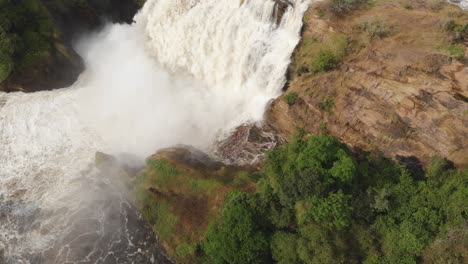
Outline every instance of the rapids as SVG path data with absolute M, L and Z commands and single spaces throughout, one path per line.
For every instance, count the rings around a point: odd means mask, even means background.
M 7 263 L 163 263 L 169 262 L 155 237 L 130 202 L 124 187 L 109 171 L 102 172 L 94 166 L 95 152 L 101 151 L 122 157 L 134 157 L 129 165 L 139 167 L 138 162 L 158 149 L 184 143 L 207 151 L 215 140 L 240 124 L 261 120 L 268 101 L 280 95 L 291 54 L 299 41 L 303 15 L 312 0 L 294 0 L 279 24 L 275 23 L 275 2 L 263 0 L 234 1 L 226 0 L 149 0 L 131 25 L 109 25 L 99 32 L 87 35 L 76 44 L 76 48 L 85 61 L 86 70 L 72 87 L 29 94 L 20 93 L 0 94 L 0 253 Z

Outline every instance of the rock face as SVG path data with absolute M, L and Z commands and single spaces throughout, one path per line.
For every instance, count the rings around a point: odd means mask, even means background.
M 193 148 L 185 146 L 180 146 L 161 150 L 147 159 L 146 167 L 132 180 L 132 189 L 136 198 L 136 202 L 144 217 L 152 224 L 154 232 L 158 234 L 165 248 L 170 256 L 174 257 L 177 263 L 201 263 L 196 255 L 197 245 L 202 240 L 210 222 L 221 210 L 226 194 L 230 191 L 238 189 L 251 192 L 256 188 L 249 178 L 238 177 L 240 168 L 225 165 L 210 158 L 205 154 Z
M 214 149 L 214 154 L 220 159 L 227 164 L 246 165 L 252 165 L 256 164 L 262 160 L 266 152 L 286 141 L 272 127 L 267 124 L 245 124 L 236 128 L 228 137 L 216 142 Z
M 404 159 L 410 157 L 416 157 L 425 165 L 434 154 L 446 157 L 459 166 L 468 166 L 468 69 L 465 58 L 458 61 L 451 58 L 445 47 L 451 44 L 449 35 L 443 27 L 452 18 L 462 24 L 468 22 L 468 13 L 446 4 L 442 10 L 435 11 L 423 6 L 414 6 L 412 10 L 407 10 L 397 3 L 385 1 L 375 7 L 355 12 L 343 18 L 326 17 L 322 19 L 315 15 L 324 5 L 318 4 L 313 6 L 307 14 L 303 40 L 298 49 L 311 39 L 322 41 L 334 34 L 344 34 L 348 39 L 349 45 L 347 55 L 337 69 L 329 72 L 316 74 L 308 73 L 294 75 L 290 81 L 289 91 L 298 93 L 298 99 L 290 106 L 281 97 L 274 102 L 268 113 L 269 123 L 287 137 L 291 136 L 299 127 L 313 133 L 329 132 L 351 146 L 365 150 L 377 150 L 388 156 Z M 387 27 L 388 36 L 380 38 L 371 38 L 369 33 L 360 29 L 361 23 L 377 19 Z M 462 41 L 458 46 L 464 47 L 467 55 L 467 43 Z M 294 61 L 293 66 L 296 70 L 303 66 Z
M 131 23 L 134 16 L 144 1 L 132 0 L 110 0 L 100 1 L 96 0 L 74 1 L 44 0 L 34 0 L 18 2 L 10 0 L 5 0 L 0 5 L 0 59 L 0 91 L 10 92 L 15 91 L 31 92 L 48 89 L 67 87 L 74 83 L 84 67 L 81 59 L 72 47 L 73 42 L 81 33 L 97 29 L 108 21 L 119 23 Z

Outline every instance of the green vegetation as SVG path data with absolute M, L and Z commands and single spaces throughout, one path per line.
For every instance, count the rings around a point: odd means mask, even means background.
M 146 163 L 146 167 L 130 182 L 135 194 L 135 202 L 142 212 L 144 217 L 152 224 L 154 232 L 160 236 L 165 247 L 172 256 L 176 258 L 178 263 L 199 263 L 202 250 L 201 243 L 209 225 L 222 207 L 227 208 L 227 203 L 223 206 L 225 197 L 228 191 L 236 189 L 245 191 L 254 189 L 253 179 L 258 178 L 256 173 L 237 172 L 239 170 L 226 167 L 215 168 L 205 167 L 202 163 L 198 164 L 193 160 L 183 158 L 187 155 L 184 151 L 172 151 L 159 153 L 149 158 Z M 215 228 L 222 228 L 220 225 Z
M 381 39 L 388 36 L 391 32 L 389 27 L 383 21 L 376 19 L 372 19 L 374 20 L 365 21 L 359 24 L 359 26 L 362 30 L 366 31 L 369 36 L 372 40 L 377 38 Z
M 445 4 L 443 0 L 427 0 L 427 7 L 434 11 L 440 11 L 438 10 L 442 9 L 443 5 Z
M 466 226 L 468 215 L 468 170 L 455 170 L 448 161 L 434 157 L 423 178 L 415 176 L 409 170 L 393 162 L 370 154 L 358 159 L 353 156 L 345 145 L 328 135 L 306 137 L 302 135 L 297 137 L 289 144 L 278 147 L 268 154 L 257 185 L 257 192 L 252 194 L 237 191 L 229 193 L 220 215 L 211 225 L 203 243 L 203 250 L 207 263 L 401 263 L 418 263 L 421 258 L 441 263 L 462 263 L 463 246 L 455 246 L 447 250 L 447 244 L 462 243 L 462 236 L 467 237 Z
M 406 9 L 410 10 L 413 9 L 413 6 L 411 2 L 409 1 L 407 1 L 403 3 L 403 7 Z
M 4 81 L 15 69 L 20 71 L 33 65 L 49 57 L 57 30 L 54 25 L 52 18 L 40 0 L 25 0 L 21 1 L 7 0 L 0 0 L 0 82 Z
M 331 98 L 327 98 L 319 104 L 319 106 L 320 110 L 329 113 L 330 115 L 332 111 L 335 106 L 335 105 L 332 99 Z
M 368 0 L 332 0 L 332 9 L 336 14 L 341 15 L 345 14 L 360 7 L 362 5 L 368 2 Z
M 453 20 L 449 20 L 445 25 L 444 27 L 446 31 L 457 34 L 462 35 L 467 35 L 468 33 L 468 23 L 463 24 L 459 24 Z
M 348 47 L 348 40 L 344 35 L 338 34 L 333 34 L 329 39 L 322 41 L 310 38 L 303 39 L 301 44 L 294 56 L 295 65 L 299 65 L 295 73 L 299 76 L 305 73 L 311 72 L 312 73 L 317 73 L 332 70 L 341 62 L 346 54 L 346 51 Z
M 298 94 L 295 92 L 290 92 L 288 93 L 284 96 L 284 98 L 285 102 L 290 106 L 294 105 L 298 97 Z
M 447 52 L 449 53 L 452 58 L 457 59 L 463 59 L 464 57 L 464 55 L 465 49 L 463 44 L 453 44 L 446 47 Z
M 468 23 L 458 23 L 454 20 L 450 20 L 445 23 L 444 27 L 445 31 L 449 34 L 449 43 L 443 45 L 442 50 L 449 54 L 452 58 L 460 60 L 464 58 L 465 54 L 464 55 L 465 43 L 468 38 Z
M 262 223 L 258 222 L 259 218 L 257 217 L 258 213 L 256 210 L 254 197 L 238 191 L 230 193 L 221 212 L 223 221 L 215 222 L 209 229 L 207 233 L 204 245 L 204 249 L 207 255 L 208 263 L 216 264 L 231 263 L 243 263 L 247 264 L 268 263 L 269 255 L 269 245 L 267 236 L 262 227 Z
M 335 53 L 332 51 L 328 49 L 323 49 L 318 52 L 318 53 L 316 57 L 314 58 L 310 68 L 311 72 L 316 73 L 328 71 L 334 69 L 337 65 L 339 61 Z

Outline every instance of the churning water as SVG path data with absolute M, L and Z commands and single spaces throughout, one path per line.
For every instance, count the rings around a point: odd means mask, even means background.
M 77 44 L 77 49 L 84 59 L 87 69 L 72 87 L 48 92 L 0 94 L 0 257 L 4 254 L 6 263 L 164 263 L 168 261 L 158 243 L 133 206 L 127 201 L 125 189 L 108 172 L 104 173 L 94 166 L 94 155 L 98 150 L 117 155 L 124 153 L 143 158 L 161 148 L 177 144 L 186 144 L 207 150 L 217 136 L 242 123 L 260 120 L 268 101 L 280 94 L 291 54 L 299 41 L 303 15 L 312 0 L 293 0 L 278 25 L 273 15 L 277 12 L 274 0 L 148 0 L 133 25 L 110 25 L 98 33 L 86 37 Z

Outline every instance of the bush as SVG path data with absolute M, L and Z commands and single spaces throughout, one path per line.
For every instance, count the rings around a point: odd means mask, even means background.
M 291 92 L 287 94 L 284 97 L 285 102 L 290 106 L 294 105 L 298 97 L 298 94 L 295 92 Z
M 361 22 L 359 26 L 362 30 L 366 31 L 370 38 L 373 39 L 377 38 L 381 39 L 388 36 L 390 33 L 390 29 L 383 21 L 377 20 L 373 19 L 375 20 Z
M 274 233 L 271 244 L 271 250 L 273 258 L 278 264 L 284 264 L 299 263 L 299 257 L 297 253 L 298 241 L 300 237 L 298 235 L 281 231 Z
M 0 82 L 6 79 L 12 71 L 20 71 L 24 69 L 39 64 L 51 55 L 51 51 L 53 47 L 54 35 L 57 29 L 51 16 L 41 0 L 25 0 L 23 1 L 1 0 L 0 7 Z
M 447 47 L 447 50 L 451 56 L 452 57 L 455 59 L 459 60 L 464 58 L 465 54 L 464 56 L 465 49 L 463 44 L 454 44 Z
M 335 105 L 332 99 L 331 98 L 327 98 L 319 104 L 319 107 L 321 111 L 324 111 L 330 114 L 333 109 Z
M 350 196 L 344 194 L 341 190 L 336 193 L 330 193 L 327 197 L 323 198 L 315 196 L 310 196 L 307 200 L 298 202 L 296 205 L 298 224 L 303 225 L 308 224 L 312 220 L 320 224 L 333 230 L 341 230 L 344 228 L 349 226 L 351 222 L 351 217 Z
M 311 64 L 310 69 L 311 72 L 316 73 L 323 72 L 331 70 L 335 68 L 339 62 L 339 59 L 337 55 L 332 51 L 328 49 L 323 49 L 318 52 L 318 53 Z
M 257 183 L 257 194 L 234 193 L 227 198 L 220 218 L 206 236 L 205 251 L 209 258 L 209 263 L 271 263 L 271 258 L 278 263 L 302 263 L 306 264 L 325 263 L 416 263 L 422 259 L 437 263 L 457 263 L 464 249 L 460 241 L 466 237 L 466 225 L 468 218 L 468 170 L 457 170 L 447 161 L 441 158 L 434 158 L 423 177 L 417 178 L 402 166 L 381 157 L 370 155 L 357 159 L 349 154 L 347 147 L 329 135 L 307 137 L 302 133 L 288 144 L 278 147 L 267 154 L 261 179 Z M 436 238 L 445 239 L 437 243 Z
M 14 53 L 15 49 L 13 40 L 11 38 L 6 32 L 0 25 L 0 83 L 9 77 L 9 76 L 13 69 L 13 59 L 12 57 Z
M 137 200 L 140 205 L 142 209 L 142 213 L 145 218 L 149 223 L 153 224 L 153 231 L 159 235 L 162 239 L 166 241 L 170 241 L 173 236 L 176 226 L 178 222 L 178 217 L 171 212 L 171 207 L 167 202 L 161 201 L 155 201 L 151 194 L 146 192 L 141 192 L 137 194 Z
M 359 7 L 363 4 L 369 2 L 366 0 L 332 0 L 332 9 L 336 15 L 342 15 L 348 13 L 348 12 L 358 8 Z
M 234 192 L 226 201 L 222 213 L 221 219 L 210 227 L 207 233 L 204 245 L 204 249 L 208 259 L 209 263 L 219 264 L 228 263 L 236 264 L 239 263 L 267 263 L 269 258 L 269 243 L 265 234 L 256 219 L 258 215 L 252 207 L 252 197 L 246 193 L 238 192 Z
M 434 11 L 440 11 L 438 10 L 442 9 L 443 5 L 445 4 L 443 0 L 427 0 L 427 7 Z

